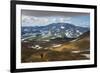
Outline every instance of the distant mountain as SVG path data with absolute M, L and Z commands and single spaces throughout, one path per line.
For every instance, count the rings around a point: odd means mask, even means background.
M 76 26 L 72 24 L 66 23 L 54 23 L 44 26 L 40 26 L 28 27 L 22 26 L 21 29 L 21 33 L 22 39 L 25 38 L 30 37 L 34 37 L 35 39 L 35 36 L 38 40 L 38 37 L 42 39 L 46 38 L 49 39 L 54 39 L 58 37 L 63 38 L 63 37 L 72 38 L 76 38 L 83 34 L 85 32 L 89 31 L 89 28 L 82 27 Z
M 80 39 L 86 38 L 89 38 L 90 34 L 90 31 L 88 31 L 84 33 L 78 37 L 78 41 Z
M 89 50 L 90 48 L 90 31 L 88 31 L 84 33 L 77 38 L 73 40 L 72 40 L 69 42 L 67 42 L 63 44 L 59 47 L 53 48 L 50 50 L 61 51 L 66 51 L 71 50 L 69 51 L 75 50 L 73 51 L 77 50 L 75 51 L 79 50 L 77 51 L 82 50 Z

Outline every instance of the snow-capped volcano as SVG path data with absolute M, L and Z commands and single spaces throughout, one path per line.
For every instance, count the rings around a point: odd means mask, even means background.
M 85 32 L 89 30 L 88 28 L 76 26 L 72 24 L 66 23 L 53 23 L 45 26 L 41 26 L 27 27 L 22 27 L 21 31 L 22 35 L 21 33 L 22 37 L 22 38 L 31 36 L 38 37 L 36 36 L 41 36 L 41 38 L 48 37 L 52 38 L 55 37 L 61 37 L 59 38 L 65 37 L 72 38 L 76 38 Z

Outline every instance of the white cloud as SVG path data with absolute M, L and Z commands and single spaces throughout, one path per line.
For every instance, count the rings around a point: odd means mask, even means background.
M 44 17 L 40 17 L 28 16 L 24 16 L 23 14 L 22 19 L 22 25 L 27 26 L 42 25 L 48 23 L 50 21 L 46 18 Z
M 70 22 L 71 21 L 71 17 L 63 17 L 59 18 L 59 21 L 63 23 L 66 22 Z
M 65 17 L 57 16 L 59 17 L 54 16 L 48 17 L 42 17 L 28 16 L 22 15 L 22 26 L 40 26 L 47 25 L 51 23 L 57 23 L 61 22 L 64 23 L 65 22 L 70 23 L 71 21 L 71 17 Z

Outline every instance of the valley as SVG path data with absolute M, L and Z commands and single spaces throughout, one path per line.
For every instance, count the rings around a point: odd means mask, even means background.
M 22 44 L 22 48 L 21 52 L 22 56 L 22 60 L 21 61 L 25 63 L 30 62 L 41 62 L 56 61 L 62 61 L 77 60 L 89 60 L 90 58 L 90 48 L 89 43 L 90 45 L 89 38 L 89 31 L 84 37 L 84 34 L 77 38 L 65 39 L 66 38 L 60 39 L 61 38 L 57 39 L 53 39 L 48 41 L 43 40 L 45 41 L 29 40 L 30 39 L 26 40 L 25 40 L 21 42 Z
M 51 24 L 46 26 L 36 27 L 38 26 L 34 27 L 22 27 L 21 42 L 21 62 L 24 63 L 36 62 L 40 62 L 57 61 L 65 61 L 82 60 L 89 60 L 90 58 L 90 32 L 88 28 L 80 27 L 76 26 L 66 23 L 53 23 L 55 24 Z

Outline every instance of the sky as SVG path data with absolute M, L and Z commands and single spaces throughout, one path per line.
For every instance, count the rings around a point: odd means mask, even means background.
M 86 27 L 90 27 L 90 14 L 88 13 L 83 13 L 69 12 L 63 12 L 49 11 L 43 11 L 29 10 L 21 10 L 21 20 L 22 26 L 43 26 L 54 23 L 70 23 L 77 26 Z

